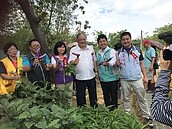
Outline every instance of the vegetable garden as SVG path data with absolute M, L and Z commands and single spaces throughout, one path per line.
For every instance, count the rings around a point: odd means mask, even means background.
M 110 112 L 109 109 L 99 105 L 99 107 L 94 109 L 88 106 L 83 107 L 79 108 L 75 106 L 70 106 L 70 103 L 67 101 L 69 97 L 68 94 L 71 91 L 67 85 L 65 89 L 55 88 L 48 88 L 48 84 L 45 84 L 45 88 L 41 88 L 30 83 L 26 78 L 22 78 L 22 81 L 17 85 L 16 90 L 13 95 L 0 95 L 0 129 L 106 129 L 146 129 L 147 125 L 143 124 L 138 117 L 134 114 L 127 114 L 120 109 L 115 110 Z

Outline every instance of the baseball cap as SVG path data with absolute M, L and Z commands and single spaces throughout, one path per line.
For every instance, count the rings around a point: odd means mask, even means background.
M 150 40 L 145 40 L 140 44 L 150 44 L 151 43 Z

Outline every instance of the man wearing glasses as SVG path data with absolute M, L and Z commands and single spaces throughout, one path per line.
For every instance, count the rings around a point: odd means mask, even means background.
M 43 82 L 48 80 L 48 72 L 51 67 L 50 62 L 50 60 L 47 54 L 41 55 L 40 50 L 41 47 L 39 41 L 35 39 L 33 39 L 29 41 L 29 46 L 30 52 L 27 56 L 23 57 L 23 71 L 26 72 L 26 75 L 29 81 L 33 83 L 36 82 L 36 84 L 37 84 L 42 87 L 44 86 L 43 83 Z

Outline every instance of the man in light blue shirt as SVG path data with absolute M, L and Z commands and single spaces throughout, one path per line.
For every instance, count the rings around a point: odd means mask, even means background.
M 144 40 L 142 43 L 146 49 L 144 56 L 144 63 L 146 71 L 146 74 L 148 78 L 148 84 L 144 87 L 146 87 L 146 90 L 148 93 L 153 92 L 155 83 L 151 83 L 152 79 L 153 81 L 154 74 L 153 63 L 154 65 L 156 54 L 155 50 L 152 46 L 151 48 L 150 40 Z
M 144 59 L 142 53 L 140 49 L 132 44 L 131 36 L 130 32 L 123 32 L 120 37 L 121 41 L 123 47 L 120 50 L 118 54 L 117 65 L 119 65 L 120 69 L 121 81 L 121 85 L 123 96 L 123 106 L 126 113 L 130 113 L 131 111 L 130 106 L 130 97 L 131 89 L 133 88 L 134 92 L 135 91 L 140 108 L 142 115 L 146 123 L 147 122 L 150 127 L 153 127 L 153 125 L 149 110 L 148 105 L 146 98 L 146 94 L 143 83 L 144 80 L 145 85 L 148 81 L 146 74 L 144 63 Z M 143 82 L 142 79 L 142 73 L 143 74 Z

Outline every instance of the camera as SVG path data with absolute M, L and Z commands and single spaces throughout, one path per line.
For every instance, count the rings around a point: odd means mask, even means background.
M 172 44 L 172 31 L 169 31 L 161 33 L 158 35 L 158 38 L 164 40 L 170 47 Z M 164 60 L 172 60 L 172 50 L 170 49 L 166 49 L 164 50 L 163 51 L 163 56 Z

